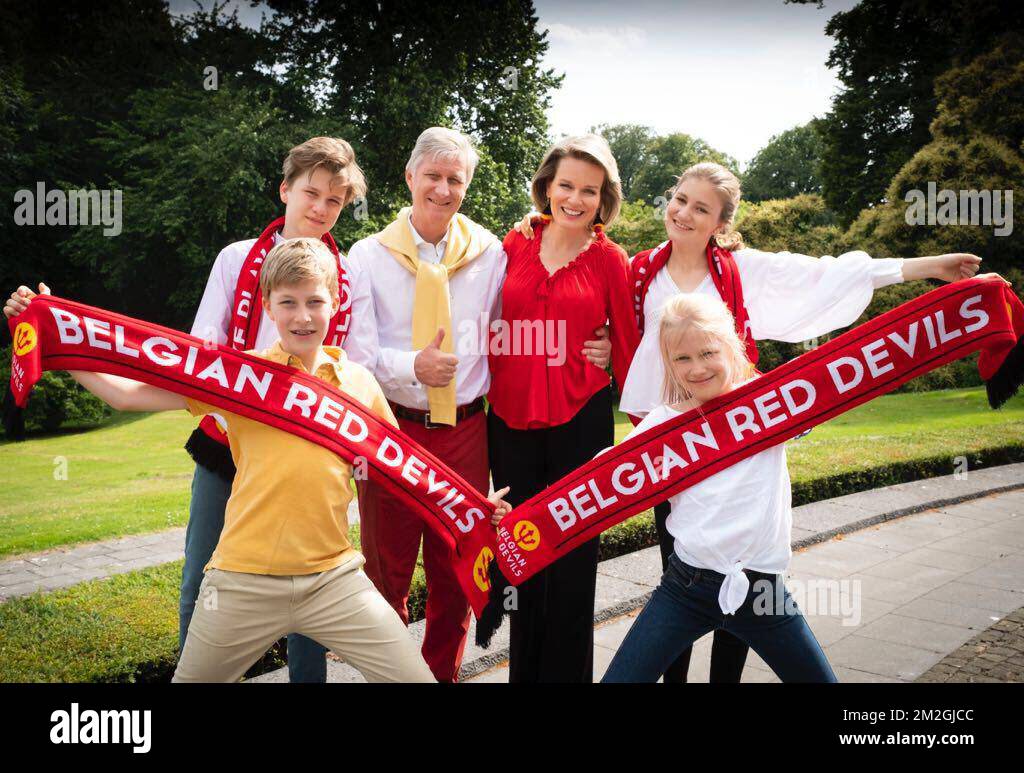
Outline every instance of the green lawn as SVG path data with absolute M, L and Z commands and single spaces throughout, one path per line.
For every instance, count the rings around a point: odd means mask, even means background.
M 5 487 L 0 513 L 0 556 L 43 550 L 53 547 L 181 526 L 187 521 L 189 490 L 193 464 L 182 446 L 197 422 L 184 411 L 153 414 L 120 414 L 100 428 L 0 444 L 0 468 L 5 470 Z M 60 466 L 66 459 L 66 479 L 60 479 Z

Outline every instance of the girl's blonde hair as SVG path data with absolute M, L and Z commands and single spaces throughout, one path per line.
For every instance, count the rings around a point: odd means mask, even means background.
M 607 141 L 599 135 L 587 134 L 565 138 L 549 148 L 533 178 L 531 186 L 531 196 L 534 207 L 540 212 L 544 212 L 550 203 L 547 192 L 548 187 L 555 176 L 558 164 L 564 158 L 569 157 L 589 162 L 603 169 L 605 177 L 600 193 L 600 204 L 598 216 L 605 227 L 609 226 L 617 217 L 621 208 L 623 195 L 617 164 Z
M 660 349 L 664 368 L 662 399 L 667 404 L 687 403 L 692 397 L 677 378 L 672 363 L 670 349 L 680 336 L 690 329 L 696 329 L 723 350 L 728 367 L 728 382 L 734 385 L 746 380 L 755 369 L 747 357 L 746 348 L 736 331 L 734 318 L 724 302 L 707 295 L 691 293 L 678 293 L 664 303 L 659 332 Z
M 688 167 L 678 178 L 675 186 L 667 192 L 669 200 L 675 195 L 680 183 L 689 178 L 705 180 L 714 187 L 722 205 L 720 223 L 726 226 L 726 232 L 713 236 L 719 246 L 730 251 L 744 248 L 741 235 L 733 229 L 733 223 L 741 198 L 741 189 L 740 182 L 734 174 L 722 165 L 712 162 L 703 162 Z

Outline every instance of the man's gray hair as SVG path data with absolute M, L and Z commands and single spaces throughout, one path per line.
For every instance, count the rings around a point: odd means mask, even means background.
M 467 170 L 467 186 L 473 177 L 479 158 L 470 138 L 459 132 L 448 128 L 435 126 L 427 129 L 420 134 L 413 149 L 406 166 L 406 171 L 413 173 L 424 160 L 444 159 L 450 160 L 461 155 L 466 164 Z

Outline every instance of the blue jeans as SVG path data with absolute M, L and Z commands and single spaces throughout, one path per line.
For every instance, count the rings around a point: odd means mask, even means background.
M 711 630 L 725 629 L 750 646 L 784 682 L 837 682 L 836 678 L 819 644 L 783 584 L 781 610 L 774 602 L 781 576 L 748 571 L 751 587 L 741 607 L 733 615 L 725 615 L 720 609 L 718 595 L 724 576 L 719 573 L 690 566 L 673 553 L 661 582 L 627 634 L 606 673 L 603 682 L 655 682 L 682 651 Z M 772 603 L 767 609 L 762 602 L 755 607 L 754 600 L 770 586 Z
M 179 608 L 179 652 L 183 651 L 186 637 L 196 603 L 205 568 L 214 552 L 224 525 L 225 507 L 231 491 L 231 484 L 201 465 L 196 465 L 191 490 L 190 512 L 185 539 L 185 559 L 182 574 Z M 326 682 L 326 649 L 312 639 L 296 634 L 289 634 L 287 647 L 290 682 Z

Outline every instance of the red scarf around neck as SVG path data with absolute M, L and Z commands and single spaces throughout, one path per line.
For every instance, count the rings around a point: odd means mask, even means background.
M 286 219 L 282 216 L 271 222 L 264 230 L 250 249 L 242 266 L 235 288 L 233 307 L 227 345 L 239 351 L 255 349 L 262 314 L 262 297 L 259 284 L 260 271 L 267 254 L 274 247 L 276 235 L 283 229 Z M 227 436 L 212 414 L 202 417 L 198 428 L 189 439 L 185 447 L 197 462 L 229 478 L 234 475 L 234 465 L 229 453 Z M 339 250 L 330 232 L 326 232 L 321 238 L 335 256 L 337 264 L 340 302 L 338 311 L 332 319 L 325 345 L 342 347 L 350 325 L 352 297 L 346 272 L 341 259 Z M 210 445 L 210 440 L 215 441 L 218 445 Z
M 758 348 L 752 336 L 748 312 L 745 305 L 740 274 L 733 253 L 709 241 L 706 251 L 708 269 L 717 290 L 733 316 L 740 339 L 744 342 L 748 359 L 756 366 L 758 359 Z M 667 265 L 672 249 L 672 241 L 666 241 L 657 247 L 639 253 L 631 260 L 631 274 L 634 285 L 634 305 L 638 325 L 642 335 L 645 326 L 644 303 L 652 281 L 659 271 Z
M 308 373 L 223 346 L 207 347 L 200 338 L 111 312 L 48 295 L 37 296 L 26 311 L 8 322 L 14 340 L 10 388 L 4 410 L 4 426 L 11 432 L 18 410 L 26 405 L 33 386 L 45 370 L 78 370 L 108 373 L 151 384 L 286 431 L 329 449 L 353 464 L 365 460 L 371 485 L 382 485 L 427 524 L 450 547 L 459 582 L 478 615 L 487 601 L 487 563 L 493 555 L 495 531 L 489 520 L 494 508 L 485 497 L 426 449 L 332 385 Z M 322 485 L 337 485 L 326 478 Z

